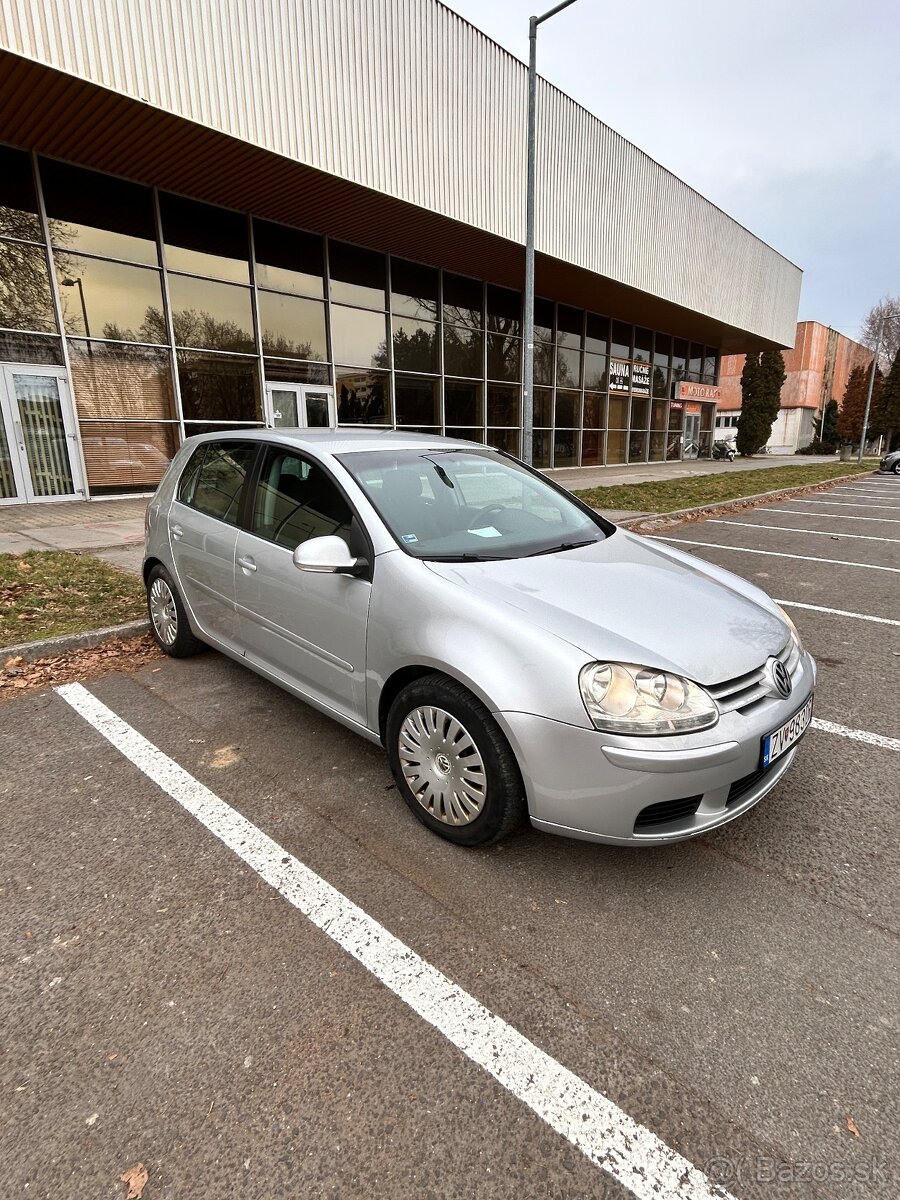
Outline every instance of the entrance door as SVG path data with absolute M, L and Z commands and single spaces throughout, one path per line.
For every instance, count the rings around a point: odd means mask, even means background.
M 0 370 L 0 504 L 83 498 L 84 490 L 78 454 L 74 415 L 64 371 L 32 366 L 3 366 Z
M 328 386 L 286 383 L 268 383 L 266 387 L 266 412 L 267 424 L 271 427 L 332 428 L 336 427 L 336 413 L 334 389 Z
M 700 414 L 685 413 L 683 431 L 683 458 L 697 458 L 700 446 Z

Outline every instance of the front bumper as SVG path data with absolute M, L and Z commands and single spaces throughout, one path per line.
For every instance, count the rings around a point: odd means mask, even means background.
M 700 835 L 735 819 L 761 800 L 784 776 L 796 754 L 794 747 L 764 772 L 760 770 L 760 741 L 803 707 L 815 687 L 815 664 L 804 651 L 789 699 L 766 698 L 744 713 L 733 711 L 722 716 L 715 727 L 698 733 L 673 737 L 630 738 L 565 724 L 534 715 L 508 712 L 495 714 L 517 756 L 524 778 L 531 822 L 539 829 L 574 838 L 626 845 L 660 845 Z

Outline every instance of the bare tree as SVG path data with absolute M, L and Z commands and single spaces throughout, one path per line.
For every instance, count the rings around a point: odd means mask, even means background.
M 883 318 L 884 324 L 879 361 L 879 368 L 885 372 L 889 370 L 900 348 L 900 296 L 885 295 L 874 305 L 863 322 L 860 334 L 861 343 L 874 349 L 878 333 L 879 322 Z

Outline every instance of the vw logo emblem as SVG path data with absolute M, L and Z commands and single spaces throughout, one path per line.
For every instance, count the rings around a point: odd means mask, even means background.
M 771 676 L 778 693 L 783 697 L 789 697 L 792 691 L 792 682 L 788 671 L 784 663 L 779 659 L 772 658 L 769 661 Z

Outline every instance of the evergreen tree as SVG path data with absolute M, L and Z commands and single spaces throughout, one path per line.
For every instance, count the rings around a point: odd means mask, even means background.
M 858 445 L 861 436 L 871 368 L 858 366 L 851 371 L 846 387 L 837 423 L 837 430 L 843 442 Z M 873 413 L 879 401 L 880 384 L 882 377 L 880 371 L 876 369 L 872 401 Z
M 885 449 L 890 452 L 893 439 L 896 433 L 900 432 L 900 348 L 898 348 L 889 372 L 880 389 L 877 405 L 873 397 L 872 418 L 872 426 L 873 432 L 884 434 L 886 438 Z
M 751 456 L 767 442 L 780 407 L 781 389 L 786 378 L 783 356 L 779 350 L 769 350 L 747 355 L 741 377 L 742 407 L 737 429 L 737 449 L 742 455 Z
M 830 399 L 824 409 L 818 438 L 825 453 L 831 453 L 837 448 L 839 437 L 837 428 L 838 414 L 838 404 L 834 399 Z

